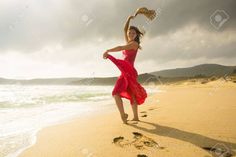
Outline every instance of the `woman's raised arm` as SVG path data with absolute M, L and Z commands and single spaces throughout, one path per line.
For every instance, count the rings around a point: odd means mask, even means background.
M 125 24 L 124 29 L 124 33 L 126 42 L 128 43 L 128 38 L 127 33 L 129 26 L 130 20 L 134 18 L 136 16 L 129 16 Z

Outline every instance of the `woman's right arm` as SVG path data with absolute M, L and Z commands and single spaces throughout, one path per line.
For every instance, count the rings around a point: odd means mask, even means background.
M 130 20 L 134 18 L 134 16 L 129 16 L 125 24 L 124 29 L 124 33 L 126 42 L 128 43 L 128 38 L 127 33 L 129 26 Z

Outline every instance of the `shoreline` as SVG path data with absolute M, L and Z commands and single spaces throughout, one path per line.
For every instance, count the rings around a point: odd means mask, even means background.
M 114 104 L 114 100 L 112 99 L 106 99 L 108 100 L 103 100 L 87 102 L 79 105 L 82 105 L 84 112 L 81 114 L 75 114 L 69 115 L 73 112 L 77 113 L 76 109 L 80 109 L 76 107 L 75 106 L 74 111 L 72 109 L 72 112 L 67 112 L 69 108 L 68 104 L 66 104 L 65 109 L 67 109 L 62 112 L 60 112 L 61 114 L 54 113 L 55 116 L 51 117 L 51 119 L 54 119 L 53 122 L 50 119 L 46 118 L 49 123 L 44 125 L 44 123 L 42 123 L 44 118 L 41 115 L 41 118 L 35 118 L 39 120 L 31 124 L 33 125 L 30 129 L 26 126 L 21 129 L 17 130 L 11 129 L 9 127 L 5 128 L 6 132 L 10 135 L 0 136 L 2 137 L 0 143 L 2 142 L 3 143 L 3 147 L 1 147 L 1 151 L 0 156 L 13 157 L 18 156 L 22 152 L 27 149 L 34 145 L 37 140 L 37 135 L 39 131 L 45 128 L 56 125 L 64 124 L 69 122 L 73 120 L 73 119 L 77 119 L 82 117 L 86 117 L 90 118 L 93 116 L 100 115 L 112 110 L 116 111 L 116 106 L 112 104 Z M 33 111 L 42 110 L 48 111 L 49 110 L 43 107 L 43 109 L 41 108 L 34 108 Z M 152 90 L 153 88 L 149 91 L 151 96 L 154 92 L 160 92 L 155 89 L 156 90 Z M 28 112 L 28 111 L 23 108 L 18 112 L 20 113 L 24 110 Z M 88 110 L 84 108 L 92 108 Z M 15 123 L 21 125 L 20 120 L 19 123 Z M 68 113 L 68 114 L 63 114 L 63 112 Z M 51 108 L 48 105 L 47 108 Z M 59 119 L 55 117 L 59 116 Z M 9 131 L 13 131 L 15 132 L 9 132 Z M 64 115 L 68 115 L 69 116 L 64 116 Z
M 65 119 L 52 123 L 51 124 L 38 129 L 33 131 L 32 134 L 31 144 L 30 144 L 23 148 L 18 150 L 17 152 L 7 155 L 6 157 L 16 157 L 18 156 L 23 152 L 29 148 L 36 144 L 38 137 L 37 137 L 40 131 L 51 127 L 65 124 L 69 123 L 77 119 L 82 117 L 84 118 L 88 118 L 95 117 L 101 114 L 103 114 L 103 112 L 108 109 L 105 109 L 104 111 L 99 111 L 98 113 L 95 113 L 95 115 L 87 114 L 74 116 L 68 117 Z M 110 101 L 106 101 L 104 102 L 108 102 Z M 94 112 L 96 111 L 91 111 Z M 101 102 L 103 102 L 102 100 Z
M 174 154 L 191 156 L 195 156 L 192 152 L 199 155 L 209 155 L 209 152 L 199 147 L 208 146 L 214 147 L 213 144 L 222 143 L 229 147 L 232 143 L 233 148 L 229 148 L 234 150 L 236 145 L 236 128 L 225 123 L 227 122 L 231 124 L 235 121 L 235 111 L 231 101 L 225 106 L 219 105 L 229 98 L 235 100 L 232 95 L 236 90 L 236 84 L 224 83 L 215 81 L 208 84 L 182 85 L 168 85 L 158 86 L 162 90 L 166 90 L 166 92 L 157 93 L 153 96 L 153 100 L 150 100 L 145 104 L 139 108 L 139 112 L 140 116 L 148 115 L 145 117 L 140 117 L 141 122 L 135 123 L 129 121 L 129 125 L 122 124 L 119 116 L 118 111 L 114 110 L 87 118 L 85 117 L 75 118 L 65 123 L 44 128 L 37 133 L 37 140 L 35 144 L 21 152 L 18 157 L 43 156 L 84 156 L 89 153 L 92 156 L 106 156 L 110 155 L 117 156 L 117 153 L 128 156 L 133 156 L 139 154 L 145 154 L 150 155 L 150 152 L 165 156 L 171 156 Z M 143 150 L 139 150 L 134 147 L 122 147 L 115 145 L 111 141 L 116 137 L 121 136 L 131 141 L 134 130 L 158 142 L 159 145 L 165 148 L 162 150 L 156 150 L 148 147 Z M 129 120 L 132 116 L 130 107 L 125 101 L 124 105 L 125 109 L 129 114 Z M 216 113 L 222 113 L 220 120 Z M 187 136 L 185 140 L 177 136 Z M 217 95 L 221 95 L 221 100 L 217 99 Z M 214 126 L 216 121 L 219 126 Z M 161 131 L 159 132 L 156 130 L 158 127 Z M 188 136 L 192 135 L 193 140 Z M 191 120 L 191 123 L 185 119 Z M 210 111 L 215 108 L 214 112 Z M 217 86 L 218 90 L 214 90 Z M 166 134 L 168 131 L 171 133 Z M 210 93 L 214 95 L 212 97 Z M 57 150 L 61 150 L 59 153 Z M 197 137 L 200 139 L 195 139 Z

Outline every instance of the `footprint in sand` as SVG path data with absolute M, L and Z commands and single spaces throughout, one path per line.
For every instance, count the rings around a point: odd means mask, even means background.
M 125 137 L 120 136 L 113 139 L 113 143 L 120 147 L 129 146 L 133 145 L 136 149 L 142 150 L 146 148 L 147 147 L 152 147 L 160 149 L 164 149 L 164 147 L 160 147 L 158 143 L 153 140 L 153 139 L 146 136 L 138 132 L 133 132 L 134 138 L 133 136 L 134 140 L 132 141 L 130 141 L 123 138 Z
M 143 154 L 138 154 L 137 157 L 149 157 L 147 155 Z
M 212 156 L 226 157 L 231 157 L 234 155 L 230 153 L 229 150 L 222 149 L 218 148 L 219 149 L 212 147 L 201 147 L 205 150 L 209 151 L 214 155 Z
M 147 111 L 141 111 L 140 113 L 144 114 L 143 117 L 147 117 Z M 148 110 L 150 111 L 158 109 L 156 108 L 149 108 Z
M 118 137 L 117 137 L 113 139 L 113 143 L 117 143 L 123 140 L 125 138 L 121 136 L 120 136 Z
M 140 116 L 143 117 L 147 117 L 147 114 L 144 113 L 148 113 L 145 111 L 141 111 L 140 113 L 144 114 L 142 115 Z
M 144 114 L 140 116 L 142 117 L 147 117 L 147 113 L 146 115 L 147 111 L 142 111 L 139 113 L 143 113 Z M 148 110 L 150 111 L 158 109 L 156 108 L 149 108 Z
M 151 138 L 148 137 L 138 132 L 133 132 L 134 137 L 135 141 L 134 139 L 133 144 L 137 149 L 145 149 L 145 145 L 147 147 L 154 147 L 160 149 L 164 149 L 164 147 L 160 147 L 158 143 Z
M 156 108 L 149 108 L 148 110 L 150 111 L 158 109 Z
M 147 117 L 147 115 L 145 114 L 143 115 L 140 116 L 142 117 Z
M 123 147 L 127 145 L 130 145 L 130 142 L 129 141 L 124 139 L 124 137 L 120 136 L 118 137 L 117 137 L 113 139 L 113 143 L 118 146 Z

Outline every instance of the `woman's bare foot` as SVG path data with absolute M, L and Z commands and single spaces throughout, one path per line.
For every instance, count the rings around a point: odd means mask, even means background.
M 140 121 L 139 118 L 133 118 L 132 121 Z
M 121 117 L 124 124 L 127 124 L 128 113 L 127 115 L 125 112 L 124 117 L 123 116 Z

